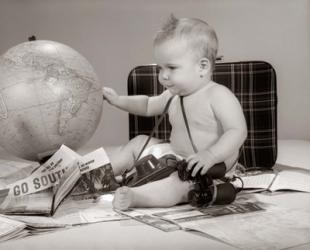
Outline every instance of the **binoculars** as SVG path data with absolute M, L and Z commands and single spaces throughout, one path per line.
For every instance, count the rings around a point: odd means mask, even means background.
M 186 171 L 187 164 L 188 163 L 184 160 L 177 162 L 177 169 L 179 178 L 183 181 L 192 181 L 194 184 L 194 188 L 188 192 L 188 200 L 191 205 L 197 207 L 201 207 L 208 206 L 213 204 L 220 205 L 230 204 L 235 200 L 236 196 L 236 190 L 232 184 L 227 182 L 216 184 L 213 179 L 220 179 L 224 177 L 226 173 L 226 166 L 224 162 L 216 164 L 209 169 L 205 175 L 201 175 L 199 170 L 195 177 L 191 176 L 192 171 Z

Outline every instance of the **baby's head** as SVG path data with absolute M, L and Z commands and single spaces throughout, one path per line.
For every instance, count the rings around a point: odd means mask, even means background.
M 177 40 L 179 39 L 186 42 L 188 47 L 191 51 L 197 58 L 197 60 L 204 58 L 208 58 L 211 68 L 211 72 L 213 71 L 216 59 L 218 47 L 218 41 L 217 36 L 213 28 L 203 21 L 198 19 L 192 18 L 184 18 L 178 19 L 172 15 L 171 15 L 167 22 L 163 25 L 162 29 L 158 32 L 154 40 L 154 47 L 155 47 L 169 40 L 173 39 Z

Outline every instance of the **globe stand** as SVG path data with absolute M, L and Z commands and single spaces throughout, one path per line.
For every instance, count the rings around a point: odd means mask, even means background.
M 33 35 L 29 37 L 28 36 L 28 41 L 33 41 L 37 40 L 35 36 Z
M 49 159 L 52 155 L 53 154 L 46 156 L 40 159 L 38 160 L 40 161 L 38 161 L 40 165 L 44 164 L 45 162 L 49 160 Z
M 44 164 L 47 160 L 49 160 L 57 150 L 50 150 L 52 151 L 47 151 L 42 153 L 38 153 L 37 155 L 38 161 L 40 165 Z

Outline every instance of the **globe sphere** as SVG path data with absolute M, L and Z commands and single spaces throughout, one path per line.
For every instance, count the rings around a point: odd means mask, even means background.
M 101 85 L 90 63 L 79 53 L 66 45 L 52 41 L 38 40 L 20 44 L 10 49 L 0 57 L 0 145 L 9 152 L 15 156 L 29 160 L 37 160 L 56 151 L 63 144 L 75 150 L 87 142 L 96 130 L 101 117 L 103 100 L 102 102 Z

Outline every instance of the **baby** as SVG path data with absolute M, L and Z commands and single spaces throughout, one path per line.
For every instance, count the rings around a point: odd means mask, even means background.
M 224 86 L 212 81 L 212 76 L 218 48 L 218 41 L 215 31 L 204 21 L 192 18 L 186 18 L 178 19 L 171 15 L 168 21 L 157 34 L 154 43 L 154 55 L 155 61 L 159 68 L 159 82 L 167 89 L 161 94 L 153 97 L 143 96 L 120 96 L 111 88 L 103 88 L 103 96 L 110 104 L 130 113 L 143 116 L 152 116 L 161 114 L 170 97 L 174 96 L 168 109 L 169 119 L 172 127 L 169 146 L 171 151 L 187 160 L 187 169 L 194 177 L 199 171 L 202 176 L 216 163 L 225 162 L 228 171 L 233 169 L 238 157 L 239 150 L 247 136 L 246 123 L 241 106 L 234 94 Z M 194 183 L 180 180 L 177 173 L 172 173 L 169 177 L 134 188 L 124 187 L 118 188 L 115 193 L 113 204 L 116 209 L 125 210 L 131 207 L 166 207 L 189 201 L 187 195 Z M 116 175 L 132 167 L 147 137 L 141 135 L 134 138 L 126 145 L 113 152 L 108 152 L 114 171 Z M 182 97 L 190 131 L 194 145 L 197 150 L 194 151 L 187 131 L 182 113 L 180 101 Z M 152 138 L 149 145 L 160 144 L 160 139 Z

